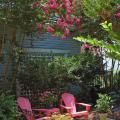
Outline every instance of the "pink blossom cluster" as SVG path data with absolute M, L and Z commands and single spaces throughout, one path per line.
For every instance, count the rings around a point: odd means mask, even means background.
M 59 35 L 55 33 L 57 33 L 60 32 L 62 36 L 63 39 L 70 35 L 70 29 L 75 26 L 78 27 L 80 26 L 80 18 L 75 15 L 74 13 L 73 0 L 48 0 L 48 1 L 41 5 L 40 6 L 40 2 L 35 2 L 32 7 L 34 9 L 35 9 L 39 7 L 41 7 L 43 11 L 42 12 L 41 17 L 43 18 L 43 21 L 39 21 L 38 21 L 37 25 L 37 29 L 40 31 L 44 29 L 48 32 L 54 35 Z M 56 20 L 54 20 L 52 15 L 55 15 Z M 43 22 L 45 20 L 47 21 Z M 48 23 L 47 25 L 45 24 Z
M 94 55 L 100 55 L 100 51 L 101 53 L 100 48 L 101 47 L 96 46 L 92 46 L 88 43 L 87 42 L 83 44 L 81 48 L 81 52 L 85 52 L 86 50 L 90 52 Z
M 120 17 L 120 6 L 117 6 L 117 14 L 116 12 L 115 16 L 118 20 Z
M 38 1 L 32 4 L 32 9 L 34 9 L 40 6 L 40 3 Z
M 49 0 L 48 5 L 49 8 L 53 9 L 57 9 L 59 7 L 59 3 L 58 5 L 57 0 Z
M 62 0 L 64 4 L 64 8 L 66 9 L 66 13 L 68 14 L 72 14 L 73 8 L 72 7 L 73 1 L 71 0 Z
M 51 91 L 48 90 L 44 91 L 44 92 L 40 94 L 39 101 L 43 103 L 46 103 L 50 105 L 54 103 L 55 102 L 57 102 L 58 98 L 58 96 L 53 92 L 55 91 Z
M 114 15 L 118 18 L 120 18 L 120 12 L 119 12 Z
M 90 49 L 90 45 L 88 43 L 84 43 L 82 47 L 84 48 L 82 49 Z

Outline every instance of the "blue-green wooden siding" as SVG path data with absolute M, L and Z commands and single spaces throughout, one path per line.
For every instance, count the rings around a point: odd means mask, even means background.
M 32 37 L 28 36 L 26 37 L 22 45 L 24 48 L 32 48 L 47 49 L 51 49 L 49 50 L 53 49 L 56 50 L 54 49 L 59 50 L 68 50 L 74 54 L 79 54 L 80 52 L 80 42 L 76 41 L 71 38 L 66 38 L 68 39 L 63 40 L 59 37 L 56 37 L 51 35 L 47 33 L 46 34 L 42 34 L 38 36 L 34 36 L 34 34 Z

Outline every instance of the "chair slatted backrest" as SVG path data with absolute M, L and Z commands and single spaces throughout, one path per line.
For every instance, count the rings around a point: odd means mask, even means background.
M 72 113 L 76 113 L 76 105 L 75 101 L 76 103 L 75 98 L 72 94 L 68 93 L 63 93 L 62 96 L 62 100 L 64 103 L 66 107 L 72 107 L 71 112 Z
M 17 99 L 17 103 L 20 108 L 21 109 L 23 114 L 26 118 L 28 120 L 35 120 L 33 116 L 31 105 L 29 99 L 28 99 L 24 97 L 18 97 Z

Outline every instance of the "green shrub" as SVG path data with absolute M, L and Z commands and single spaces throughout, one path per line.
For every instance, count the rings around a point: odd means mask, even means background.
M 101 61 L 102 60 L 101 57 L 97 56 L 95 56 L 91 53 L 90 52 L 86 53 L 81 53 L 80 55 L 76 55 L 71 57 L 66 58 L 62 57 L 59 57 L 55 58 L 53 62 L 51 62 L 49 66 L 51 67 L 53 71 L 54 76 L 53 80 L 55 78 L 57 78 L 58 82 L 60 80 L 62 80 L 62 82 L 67 82 L 65 81 L 69 82 L 74 81 L 83 82 L 87 84 L 92 84 L 93 81 L 97 75 L 101 74 L 102 69 L 103 67 Z
M 48 60 L 44 58 L 43 59 L 39 58 L 41 59 L 37 58 L 33 58 L 35 59 L 29 59 L 29 60 L 27 59 L 23 64 L 23 66 L 22 64 L 18 74 L 18 79 L 21 85 L 22 83 L 24 90 L 29 90 L 36 91 L 36 90 L 41 88 L 44 89 L 44 88 L 49 86 L 50 82 L 50 78 L 48 68 Z
M 15 96 L 12 95 L 8 92 L 6 92 L 0 91 L 0 120 L 16 120 L 17 116 L 17 111 L 16 107 Z
M 99 99 L 97 101 L 96 107 L 97 111 L 102 112 L 106 112 L 110 110 L 112 102 L 113 102 L 110 96 L 106 94 L 99 94 Z
M 64 58 L 66 57 L 55 57 L 52 62 L 44 58 L 43 59 L 39 58 L 36 58 L 32 60 L 27 60 L 27 62 L 24 62 L 23 68 L 21 68 L 18 75 L 18 79 L 23 86 L 25 90 L 30 90 L 35 91 L 38 89 L 42 89 L 43 91 L 49 88 L 62 88 L 66 90 L 69 83 L 75 82 L 79 83 L 77 85 L 82 82 L 85 85 L 89 85 L 93 84 L 94 81 L 93 80 L 100 74 L 103 67 L 101 63 L 101 57 L 97 56 L 95 56 L 92 54 L 88 52 L 89 53 L 82 53 L 79 55 L 73 55 L 75 56 Z

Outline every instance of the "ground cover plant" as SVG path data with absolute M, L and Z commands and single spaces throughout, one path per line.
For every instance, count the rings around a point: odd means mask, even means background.
M 51 120 L 74 120 L 67 114 L 63 114 L 63 115 L 59 113 L 55 114 L 53 114 L 51 118 Z
M 9 120 L 7 119 L 12 120 L 16 120 L 17 118 L 17 108 L 16 104 L 15 97 L 14 95 L 10 95 L 12 94 L 8 91 L 9 92 L 1 91 L 0 92 L 0 104 L 1 102 L 0 107 L 0 119 L 3 120 Z

